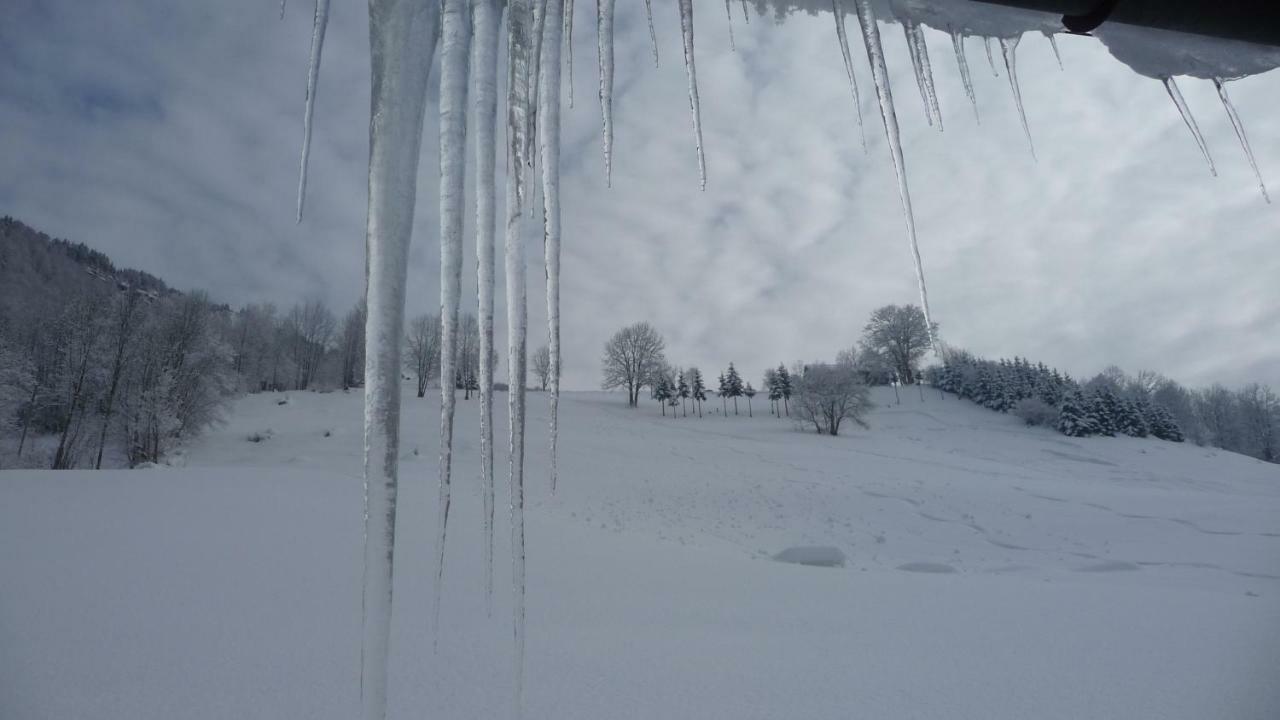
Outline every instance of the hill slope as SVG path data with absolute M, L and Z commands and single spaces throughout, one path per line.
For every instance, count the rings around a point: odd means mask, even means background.
M 1268 718 L 1280 711 L 1280 469 L 1242 456 L 1185 445 L 1127 438 L 1069 439 L 949 398 L 879 395 L 871 429 L 836 438 L 797 433 L 789 422 L 768 417 L 662 418 L 652 406 L 631 412 L 616 395 L 570 393 L 563 403 L 559 495 L 547 493 L 545 402 L 532 395 L 529 479 L 529 606 L 526 717 L 585 718 L 1029 718 Z M 0 677 L 7 677 L 0 715 L 22 718 L 357 717 L 361 535 L 361 395 L 295 393 L 242 399 L 228 424 L 188 450 L 185 468 L 97 473 L 0 473 L 0 628 Z M 495 717 L 511 712 L 510 576 L 505 512 L 498 525 L 494 615 L 486 616 L 474 402 L 460 402 L 458 461 L 438 652 L 432 653 L 430 576 L 434 553 L 438 400 L 415 400 L 407 391 L 391 684 L 393 717 Z M 774 561 L 773 555 L 793 546 L 835 547 L 847 558 L 843 567 L 812 567 Z

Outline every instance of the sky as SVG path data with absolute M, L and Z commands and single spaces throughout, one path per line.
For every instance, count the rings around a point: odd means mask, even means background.
M 593 2 L 576 2 L 574 104 L 563 113 L 563 334 L 566 388 L 597 388 L 602 345 L 619 326 L 646 319 L 665 334 L 670 361 L 713 376 L 731 361 L 756 383 L 765 367 L 830 358 L 856 342 L 871 310 L 882 304 L 919 302 L 896 185 L 856 22 L 850 25 L 864 128 L 859 128 L 830 14 L 733 18 L 734 51 L 720 0 L 695 0 L 696 50 L 709 185 L 700 191 L 675 2 L 654 2 L 660 65 L 654 67 L 641 1 L 618 2 L 612 187 L 604 183 Z M 1180 81 L 1219 169 L 1213 178 L 1160 82 L 1132 73 L 1093 38 L 1063 36 L 1061 71 L 1044 36 L 1028 34 L 1017 49 L 1017 67 L 1036 158 L 1022 133 L 1004 69 L 993 76 L 978 38 L 966 45 L 980 111 L 977 119 L 966 98 L 948 35 L 926 30 L 944 123 L 942 133 L 927 124 L 900 27 L 882 25 L 933 314 L 947 343 L 988 357 L 1023 355 L 1085 378 L 1113 363 L 1129 371 L 1154 369 L 1190 385 L 1260 381 L 1280 387 L 1280 206 L 1266 204 L 1210 82 Z M 6 0 L 0 8 L 0 210 L 51 234 L 102 249 L 119 265 L 147 270 L 180 289 L 202 288 L 231 305 L 324 299 L 340 316 L 363 292 L 369 106 L 368 5 L 360 0 L 334 1 L 318 91 L 306 217 L 295 224 L 295 201 L 312 5 L 291 0 L 282 20 L 275 0 L 181 3 L 144 1 Z M 409 315 L 439 310 L 438 139 L 434 98 L 427 112 L 409 278 Z M 1280 73 L 1272 72 L 1229 84 L 1263 173 L 1280 193 Z M 545 336 L 540 228 L 529 222 L 531 345 Z M 468 209 L 463 309 L 475 307 L 474 237 Z M 499 259 L 499 323 L 504 316 Z

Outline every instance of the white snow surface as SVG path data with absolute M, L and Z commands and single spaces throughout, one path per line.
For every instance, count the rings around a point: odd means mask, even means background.
M 528 631 L 525 718 L 1183 718 L 1264 719 L 1280 714 L 1280 467 L 1207 448 L 1128 438 L 1070 439 L 953 398 L 876 391 L 870 428 L 831 439 L 767 415 L 671 419 L 650 402 L 633 412 L 613 393 L 564 393 L 561 400 L 560 488 L 553 499 L 543 482 L 527 487 Z M 185 467 L 99 472 L 4 471 L 0 480 L 0 718 L 174 719 L 358 717 L 362 548 L 361 393 L 254 395 L 238 401 L 227 424 L 187 449 Z M 430 628 L 439 397 L 415 398 L 406 384 L 388 709 L 391 718 L 508 717 L 512 708 L 510 576 L 499 572 L 492 619 L 485 613 L 478 442 L 470 432 L 456 435 L 456 487 L 438 649 L 433 655 Z M 546 401 L 531 395 L 528 462 L 537 474 L 547 465 Z M 846 557 L 844 567 L 809 567 L 772 560 L 797 546 L 835 548 Z M 459 426 L 478 425 L 477 402 L 458 402 Z M 271 429 L 268 441 L 248 443 L 248 434 Z

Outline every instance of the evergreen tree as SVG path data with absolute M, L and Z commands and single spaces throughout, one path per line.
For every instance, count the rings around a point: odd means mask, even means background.
M 1097 428 L 1088 410 L 1086 400 L 1078 393 L 1074 393 L 1064 399 L 1060 408 L 1059 415 L 1058 430 L 1065 435 L 1073 437 L 1084 437 L 1096 434 Z
M 1096 427 L 1096 434 L 1110 437 L 1115 435 L 1118 429 L 1119 403 L 1115 395 L 1106 387 L 1100 389 L 1090 397 L 1088 411 L 1089 415 Z
M 661 406 L 663 415 L 666 415 L 665 411 L 669 400 L 674 395 L 668 378 L 665 372 L 662 372 L 654 383 L 652 392 L 653 398 L 657 400 Z
M 772 368 L 764 370 L 763 387 L 770 402 L 770 408 L 771 414 L 775 414 L 775 391 L 774 386 L 776 382 L 776 373 Z
M 1119 432 L 1132 437 L 1147 437 L 1149 433 L 1149 428 L 1144 417 L 1144 412 L 1137 402 L 1130 398 L 1118 398 L 1117 407 L 1119 413 L 1117 427 Z
M 790 417 L 789 408 L 789 399 L 791 398 L 793 389 L 793 380 L 789 372 L 783 364 L 780 364 L 776 371 L 777 381 L 779 389 L 779 393 L 783 402 L 783 407 L 786 415 Z
M 733 397 L 735 404 L 735 415 L 739 415 L 738 408 L 737 398 L 742 396 L 744 388 L 742 379 L 731 361 L 725 376 L 726 389 L 729 397 Z
M 718 379 L 718 384 L 717 393 L 722 400 L 722 404 L 724 413 L 727 417 L 727 404 L 728 388 L 725 375 L 721 373 Z
M 702 417 L 702 403 L 706 398 L 706 388 L 704 384 L 700 370 L 694 367 L 690 372 L 692 378 L 690 391 L 691 396 L 697 407 L 699 417 Z
M 686 377 L 686 371 L 679 371 L 676 389 L 676 394 L 679 399 L 683 412 L 683 416 L 687 417 L 687 410 L 686 401 L 691 397 L 691 390 Z
M 749 417 L 753 417 L 751 400 L 755 395 L 757 391 L 753 387 L 749 381 L 744 385 L 743 394 L 748 398 L 749 413 Z

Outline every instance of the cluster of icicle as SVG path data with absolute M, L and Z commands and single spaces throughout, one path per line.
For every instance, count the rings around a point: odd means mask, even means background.
M 398 474 L 400 375 L 406 279 L 428 79 L 439 43 L 440 59 L 440 220 L 442 341 L 438 528 L 432 625 L 437 631 L 451 497 L 455 398 L 453 382 L 461 286 L 466 134 L 474 135 L 475 215 L 480 342 L 481 474 L 485 536 L 486 602 L 492 607 L 495 493 L 493 436 L 496 144 L 499 30 L 507 15 L 505 274 L 507 296 L 510 518 L 512 531 L 516 707 L 519 714 L 523 682 L 525 558 L 523 510 L 527 326 L 526 251 L 521 231 L 530 198 L 529 182 L 536 166 L 542 205 L 550 359 L 550 486 L 555 493 L 560 360 L 559 274 L 561 229 L 559 179 L 562 48 L 567 51 L 571 108 L 573 0 L 369 0 L 372 77 L 366 267 L 365 536 L 361 694 L 365 720 L 385 718 Z M 942 131 L 943 122 L 923 29 L 926 25 L 949 32 L 964 88 L 977 119 L 978 108 L 964 47 L 965 37 L 983 35 L 988 62 L 998 75 L 990 41 L 996 38 L 1027 141 L 1032 140 L 1018 85 L 1015 53 L 1023 31 L 1040 30 L 1059 48 L 1041 17 L 1012 32 L 972 4 L 911 0 L 885 0 L 769 0 L 780 13 L 829 1 L 860 130 L 862 125 L 859 93 L 845 22 L 850 8 L 856 14 L 894 167 L 922 307 L 932 333 L 933 324 L 911 203 L 897 117 L 877 19 L 901 22 L 928 122 Z M 606 182 L 612 175 L 615 0 L 597 0 L 599 94 Z M 316 0 L 307 86 L 297 212 L 302 218 L 318 73 L 331 0 Z M 700 184 L 705 188 L 706 175 L 695 59 L 693 0 L 677 0 Z M 1160 77 L 1213 171 L 1207 147 L 1169 72 Z M 1240 121 L 1227 96 L 1221 74 L 1211 75 L 1251 164 L 1257 170 Z M 651 0 L 645 0 L 654 64 L 659 57 Z M 763 13 L 765 0 L 752 0 Z

